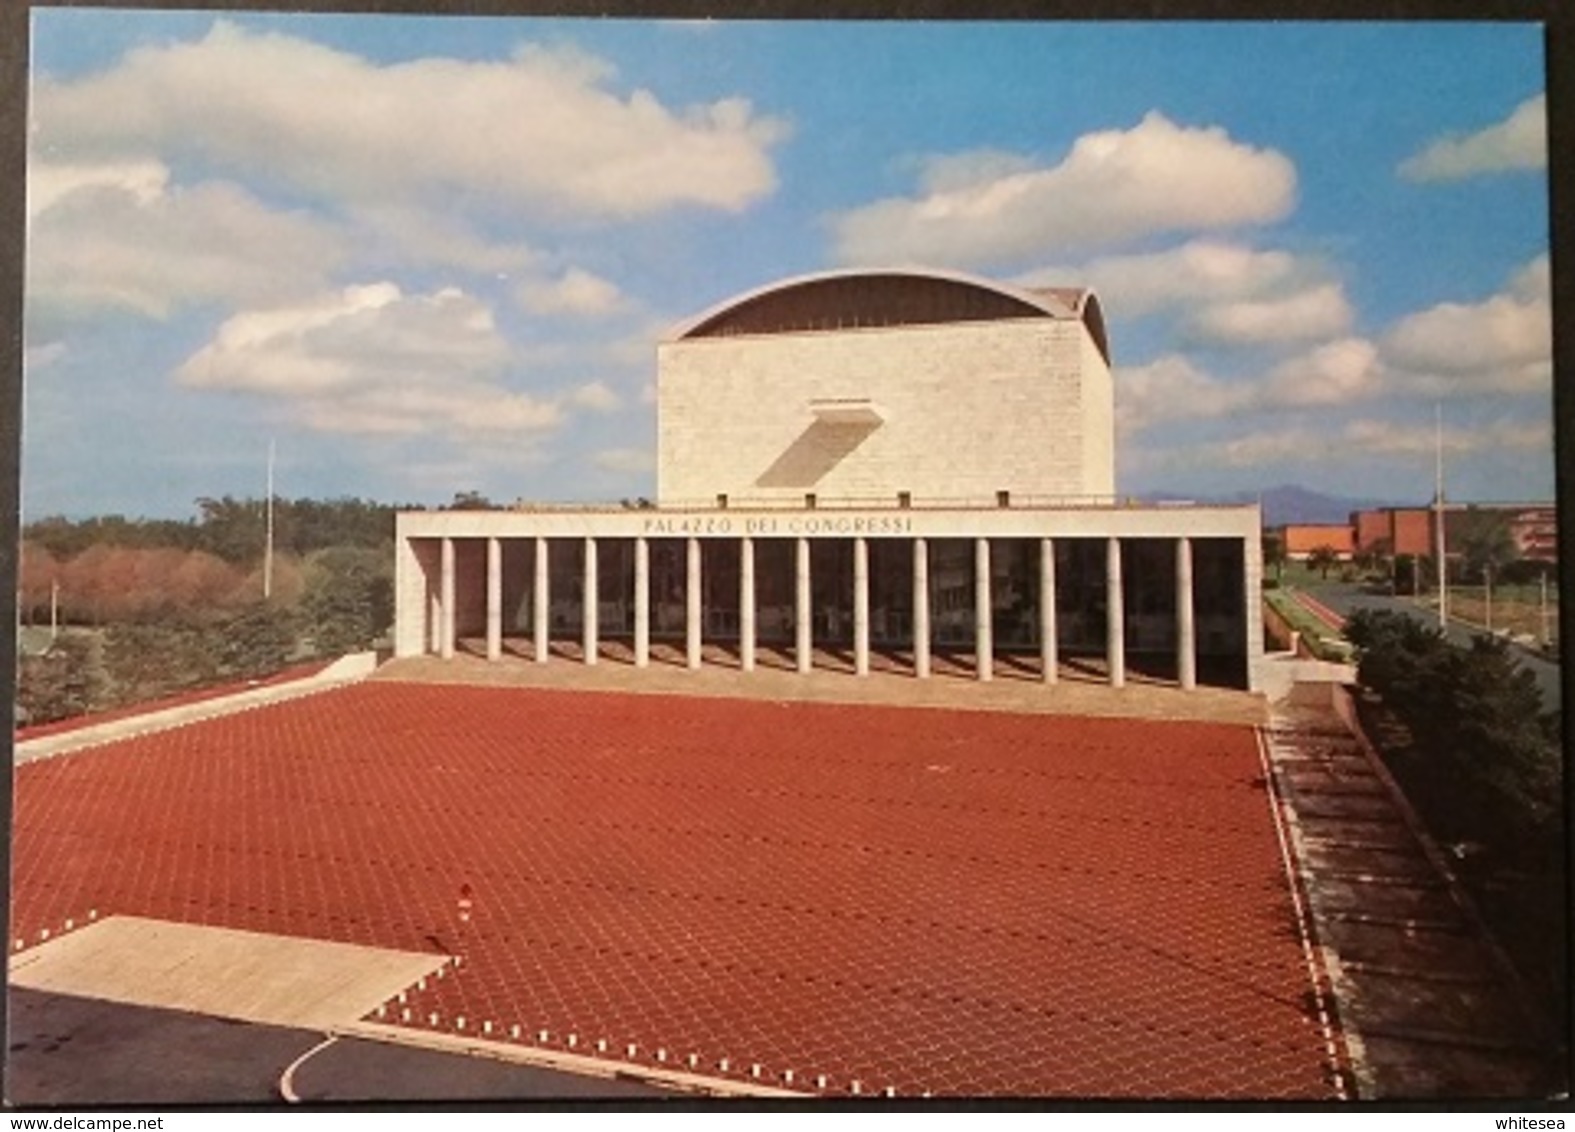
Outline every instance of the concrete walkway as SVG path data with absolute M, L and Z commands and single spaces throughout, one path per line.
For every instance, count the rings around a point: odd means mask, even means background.
M 418 981 L 441 976 L 451 959 L 441 954 L 417 953 L 128 916 L 111 916 L 12 955 L 8 977 L 12 986 L 141 1006 L 186 1011 L 256 1023 L 324 1031 L 355 1022 Z
M 995 679 L 984 683 L 964 675 L 939 675 L 920 681 L 907 672 L 877 669 L 862 677 L 836 669 L 836 654 L 819 657 L 813 671 L 801 674 L 782 664 L 762 663 L 754 672 L 743 672 L 729 652 L 709 648 L 703 668 L 685 669 L 680 660 L 662 659 L 655 648 L 651 666 L 638 670 L 630 662 L 606 656 L 590 667 L 567 655 L 541 665 L 511 654 L 494 663 L 465 651 L 447 660 L 428 655 L 395 660 L 380 667 L 373 679 L 662 695 L 681 695 L 778 701 L 867 704 L 1039 714 L 1235 723 L 1259 726 L 1267 717 L 1262 695 L 1208 686 L 1186 692 L 1171 684 L 1133 680 L 1115 690 L 1091 674 L 1078 673 L 1049 685 L 1021 673 L 1009 673 L 1000 661 Z
M 1529 1006 L 1518 980 L 1378 758 L 1341 709 L 1339 684 L 1303 682 L 1274 704 L 1266 739 L 1276 788 L 1281 797 L 1324 964 L 1330 976 L 1355 1077 L 1356 1094 L 1364 1099 L 1416 1099 L 1454 1097 L 1539 1098 L 1558 1086 L 1546 1079 L 1555 1044 Z

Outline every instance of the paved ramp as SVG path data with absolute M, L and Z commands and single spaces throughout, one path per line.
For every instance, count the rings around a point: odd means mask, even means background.
M 12 986 L 141 1006 L 179 1010 L 257 1023 L 320 1030 L 349 1024 L 447 963 L 449 957 L 116 915 L 11 957 L 9 975 Z

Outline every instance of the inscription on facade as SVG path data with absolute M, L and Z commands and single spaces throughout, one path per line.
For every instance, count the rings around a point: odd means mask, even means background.
M 913 517 L 904 515 L 856 515 L 797 516 L 677 516 L 645 518 L 642 531 L 644 535 L 731 535 L 760 536 L 837 535 L 900 535 L 913 533 Z

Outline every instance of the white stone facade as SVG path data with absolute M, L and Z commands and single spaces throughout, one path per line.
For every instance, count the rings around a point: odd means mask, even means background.
M 789 652 L 798 671 L 810 672 L 824 649 L 848 649 L 856 676 L 870 673 L 872 648 L 900 657 L 918 680 L 931 676 L 931 649 L 970 652 L 978 680 L 993 680 L 997 657 L 1037 655 L 1039 679 L 1054 683 L 1063 663 L 1096 662 L 1119 688 L 1132 664 L 1191 689 L 1205 666 L 1217 681 L 1254 688 L 1262 655 L 1260 514 L 1256 507 L 1142 506 L 1116 500 L 1113 389 L 1102 312 L 1091 293 L 1068 289 L 1024 290 L 945 272 L 837 272 L 791 280 L 727 301 L 680 328 L 658 347 L 658 501 L 656 507 L 523 507 L 509 511 L 426 511 L 401 514 L 397 529 L 395 653 L 400 656 L 476 651 L 497 662 L 509 654 L 546 664 L 569 653 L 588 665 L 615 655 L 643 668 L 657 639 L 700 668 L 707 643 L 735 650 L 740 668 L 751 671 L 760 646 Z
M 799 502 L 814 494 L 818 503 L 895 504 L 903 491 L 915 502 L 994 504 L 1000 491 L 1021 502 L 1108 502 L 1114 493 L 1113 390 L 1110 371 L 1082 321 L 1038 318 L 683 339 L 661 343 L 658 352 L 658 501 L 662 506 L 711 505 L 718 499 Z M 827 420 L 824 409 L 841 404 L 864 407 L 864 420 Z

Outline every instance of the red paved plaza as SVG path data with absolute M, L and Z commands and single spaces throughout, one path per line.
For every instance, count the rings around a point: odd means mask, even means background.
M 17 768 L 12 935 L 30 941 L 97 910 L 463 956 L 460 971 L 408 996 L 414 1025 L 522 1031 L 523 1040 L 593 1054 L 599 1039 L 618 1057 L 685 1068 L 776 1084 L 876 1092 L 1102 1096 L 1333 1097 L 1330 1069 L 1252 729 L 1234 726 L 371 682 Z M 457 915 L 463 885 L 475 903 L 468 924 Z

